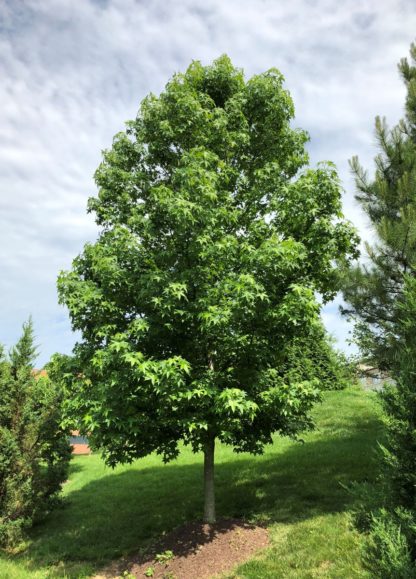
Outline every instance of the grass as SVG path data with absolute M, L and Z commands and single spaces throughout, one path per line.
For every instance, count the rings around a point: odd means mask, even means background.
M 324 402 L 315 409 L 317 429 L 305 436 L 304 444 L 277 437 L 263 456 L 236 455 L 227 447 L 218 447 L 216 458 L 217 511 L 220 517 L 240 517 L 268 523 L 272 546 L 258 558 L 243 565 L 228 577 L 261 578 L 343 578 L 368 577 L 360 565 L 360 546 L 362 539 L 351 527 L 348 512 L 351 507 L 351 497 L 344 487 L 352 481 L 370 480 L 375 476 L 374 447 L 380 432 L 379 410 L 374 395 L 356 387 L 344 391 L 327 393 Z M 153 540 L 184 522 L 202 517 L 202 456 L 192 454 L 186 447 L 177 461 L 163 466 L 159 457 L 151 456 L 128 466 L 122 466 L 113 470 L 107 469 L 97 455 L 73 458 L 70 477 L 64 488 L 65 506 L 51 514 L 45 522 L 33 529 L 27 547 L 21 554 L 0 556 L 0 576 L 10 579 L 62 577 L 75 578 L 88 577 L 109 561 L 146 547 Z

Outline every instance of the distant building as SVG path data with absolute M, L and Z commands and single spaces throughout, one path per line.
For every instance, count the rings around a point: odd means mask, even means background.
M 70 440 L 69 441 L 73 449 L 72 452 L 75 455 L 79 455 L 90 454 L 91 450 L 89 446 L 88 439 L 87 437 L 79 435 L 79 431 L 76 430 L 71 432 Z
M 364 364 L 357 364 L 357 372 L 359 380 L 365 389 L 374 390 L 381 390 L 385 382 L 392 382 L 391 378 L 386 372 L 374 367 Z

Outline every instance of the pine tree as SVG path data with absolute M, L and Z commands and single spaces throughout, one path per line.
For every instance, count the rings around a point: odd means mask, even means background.
M 385 438 L 379 448 L 380 472 L 375 485 L 359 490 L 361 506 L 358 510 L 357 524 L 360 528 L 369 532 L 369 540 L 365 543 L 364 560 L 373 577 L 407 579 L 416 578 L 416 383 L 416 279 L 408 275 L 404 279 L 402 298 L 397 310 L 398 317 L 395 329 L 396 345 L 394 357 L 395 381 L 385 385 L 380 395 L 384 412 Z
M 416 577 L 416 331 L 416 61 L 416 45 L 411 45 L 411 61 L 403 59 L 398 66 L 407 88 L 405 116 L 396 127 L 389 131 L 385 121 L 377 118 L 375 127 L 381 153 L 376 157 L 376 177 L 371 181 L 356 159 L 352 161 L 359 193 L 357 197 L 373 225 L 375 236 L 374 244 L 367 244 L 368 260 L 366 264 L 349 270 L 343 295 L 351 307 L 348 311 L 356 321 L 356 334 L 362 351 L 375 365 L 391 371 L 394 382 L 385 386 L 380 396 L 383 405 L 385 425 L 385 442 L 380 447 L 380 472 L 377 482 L 366 491 L 357 524 L 369 531 L 365 560 L 373 577 L 407 579 Z
M 36 355 L 32 322 L 31 318 L 23 327 L 22 336 L 7 356 L 0 344 L 0 546 L 13 546 L 23 538 L 25 530 L 35 521 L 45 515 L 55 502 L 63 482 L 67 477 L 70 449 L 67 434 L 61 426 L 62 392 L 49 377 L 37 374 L 34 370 L 34 362 Z
M 375 241 L 366 245 L 368 257 L 365 263 L 349 270 L 344 283 L 344 298 L 349 305 L 343 312 L 355 320 L 355 330 L 357 341 L 363 354 L 381 369 L 391 369 L 394 365 L 395 330 L 398 317 L 398 309 L 402 300 L 405 274 L 415 275 L 416 267 L 416 45 L 411 45 L 411 60 L 403 59 L 398 66 L 407 88 L 405 117 L 390 131 L 385 120 L 378 117 L 376 121 L 376 134 L 380 151 L 375 160 L 376 169 L 374 180 L 369 179 L 367 173 L 360 165 L 357 158 L 352 158 L 351 165 L 356 177 L 357 199 L 370 220 L 374 231 Z

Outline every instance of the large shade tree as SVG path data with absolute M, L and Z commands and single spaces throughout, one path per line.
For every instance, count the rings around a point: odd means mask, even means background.
M 411 60 L 403 59 L 398 66 L 407 89 L 405 116 L 395 128 L 389 129 L 385 120 L 377 117 L 376 130 L 379 152 L 375 159 L 375 176 L 371 179 L 355 157 L 350 164 L 356 176 L 357 193 L 356 197 L 371 223 L 374 236 L 372 242 L 366 244 L 367 256 L 366 262 L 349 269 L 344 282 L 344 296 L 347 303 L 345 313 L 354 319 L 357 341 L 363 354 L 373 363 L 383 369 L 391 370 L 394 366 L 394 354 L 396 339 L 396 330 L 403 297 L 405 275 L 415 275 L 416 271 L 416 45 L 411 46 Z
M 308 411 L 319 395 L 316 382 L 284 379 L 283 370 L 287 349 L 296 337 L 308 335 L 319 318 L 318 291 L 324 302 L 333 297 L 337 284 L 334 259 L 347 260 L 355 251 L 356 234 L 341 214 L 340 184 L 334 167 L 330 164 L 299 172 L 307 163 L 306 132 L 290 127 L 295 110 L 280 73 L 274 68 L 247 81 L 225 55 L 206 68 L 194 61 L 184 74 L 175 74 L 159 97 L 151 94 L 142 103 L 137 118 L 127 124 L 127 130 L 116 135 L 111 150 L 105 151 L 95 179 L 100 193 L 88 202 L 101 230 L 96 243 L 86 245 L 82 254 L 75 259 L 71 271 L 62 273 L 58 281 L 60 301 L 68 307 L 73 327 L 83 335 L 75 350 L 77 365 L 74 406 L 82 418 L 82 427 L 110 465 L 133 460 L 156 450 L 167 461 L 177 456 L 180 441 L 204 452 L 205 521 L 215 520 L 214 485 L 214 446 L 217 439 L 239 451 L 259 453 L 275 432 L 293 436 L 310 425 Z

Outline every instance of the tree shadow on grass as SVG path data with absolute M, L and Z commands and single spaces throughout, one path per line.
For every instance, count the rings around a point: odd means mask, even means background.
M 85 470 L 86 466 L 86 465 L 76 462 L 72 459 L 69 464 L 69 469 L 68 476 L 69 478 L 73 475 Z
M 185 522 L 202 519 L 202 457 L 198 464 L 171 464 L 164 466 L 141 467 L 139 462 L 129 470 L 108 474 L 70 493 L 66 508 L 55 512 L 33 534 L 33 544 L 27 554 L 34 569 L 62 561 L 88 561 L 95 568 L 112 559 L 148 548 L 151 543 Z M 294 444 L 261 457 L 241 455 L 216 466 L 217 515 L 221 518 L 243 518 L 248 521 L 281 522 L 289 523 L 328 513 L 336 513 L 347 509 L 352 499 L 343 486 L 354 480 L 372 479 L 375 474 L 371 459 L 377 422 L 364 429 L 353 428 L 346 434 Z M 193 543 L 183 547 L 182 551 L 196 547 Z M 69 563 L 66 576 L 80 576 L 71 574 Z

